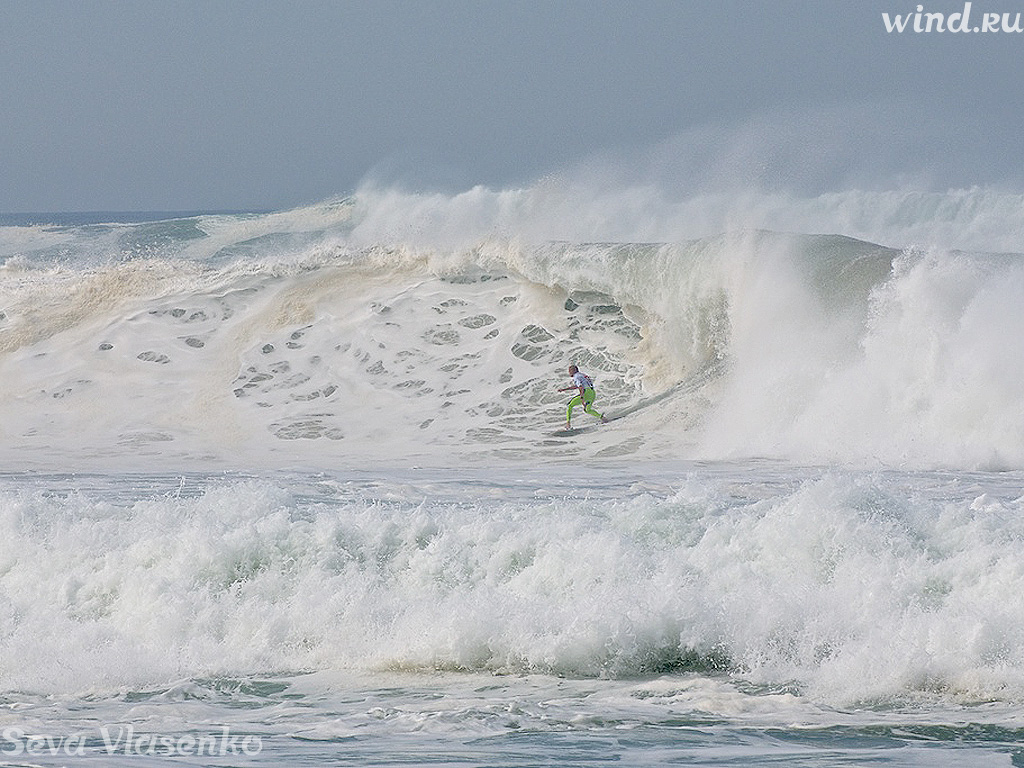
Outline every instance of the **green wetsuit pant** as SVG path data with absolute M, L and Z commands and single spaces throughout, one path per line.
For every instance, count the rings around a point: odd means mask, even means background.
M 573 409 L 582 403 L 584 407 L 585 412 L 599 419 L 603 419 L 603 415 L 595 411 L 592 406 L 596 395 L 594 388 L 584 389 L 582 399 L 578 393 L 568 402 L 566 419 L 567 423 L 571 423 L 572 413 Z

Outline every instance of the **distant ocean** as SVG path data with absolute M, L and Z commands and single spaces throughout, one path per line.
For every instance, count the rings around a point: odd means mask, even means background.
M 941 193 L 849 192 L 811 198 L 706 196 L 674 201 L 651 190 L 569 190 L 550 180 L 531 189 L 422 194 L 376 189 L 286 212 L 0 214 L 0 766 L 603 766 L 1024 766 L 1024 197 L 984 188 Z M 574 438 L 561 437 L 570 362 L 593 377 L 606 425 L 577 409 Z
M 266 214 L 270 211 L 236 211 L 94 211 L 72 212 L 8 213 L 0 212 L 0 227 L 31 227 L 36 226 L 59 227 L 69 227 L 108 224 L 134 224 L 177 219 L 184 219 L 215 215 L 233 215 L 240 216 Z

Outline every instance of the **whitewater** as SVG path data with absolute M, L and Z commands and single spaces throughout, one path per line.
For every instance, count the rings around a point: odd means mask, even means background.
M 997 190 L 843 192 L 804 198 L 769 193 L 673 197 L 658 188 L 583 186 L 551 178 L 525 189 L 419 193 L 368 185 L 352 196 L 287 211 L 160 216 L 0 216 L 0 765 L 603 765 L 1024 765 L 1024 521 L 1024 196 Z M 561 437 L 570 362 L 593 377 L 605 425 L 576 410 L 577 437 Z

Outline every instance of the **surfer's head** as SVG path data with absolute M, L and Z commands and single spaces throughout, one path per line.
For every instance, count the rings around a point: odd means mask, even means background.
M 568 369 L 569 375 L 573 375 L 578 372 L 578 370 L 577 366 L 573 364 L 574 365 L 569 365 Z

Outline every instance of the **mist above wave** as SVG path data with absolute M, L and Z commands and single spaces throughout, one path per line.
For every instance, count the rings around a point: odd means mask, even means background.
M 458 194 L 409 193 L 397 188 L 364 187 L 352 200 L 359 215 L 351 236 L 356 243 L 409 242 L 449 248 L 466 247 L 483 238 L 505 237 L 533 244 L 553 240 L 573 242 L 681 242 L 734 231 L 757 229 L 784 232 L 843 235 L 896 248 L 912 247 L 995 252 L 1024 252 L 1024 195 L 983 187 L 928 191 L 913 188 L 880 190 L 858 189 L 804 196 L 789 192 L 746 189 L 723 191 L 680 191 L 652 184 L 618 185 L 591 177 L 581 180 L 566 176 L 552 176 L 524 189 L 499 190 L 477 187 Z

